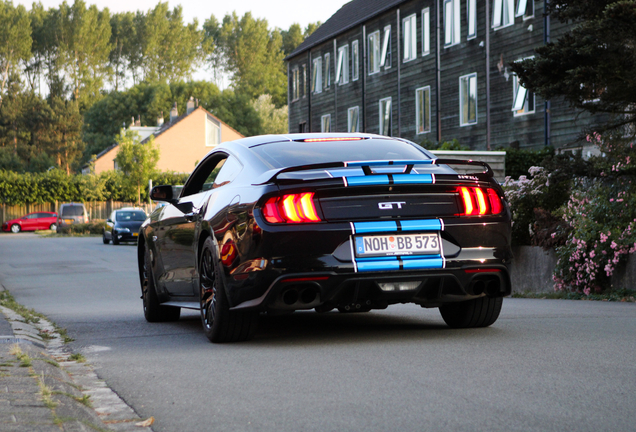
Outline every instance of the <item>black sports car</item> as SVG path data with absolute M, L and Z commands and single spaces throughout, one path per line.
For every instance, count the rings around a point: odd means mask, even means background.
M 125 207 L 112 212 L 106 222 L 106 226 L 103 231 L 103 243 L 107 244 L 112 240 L 113 245 L 117 245 L 123 242 L 137 242 L 139 231 L 142 223 L 146 220 L 147 216 L 144 210 L 139 208 Z
M 151 192 L 151 199 L 170 203 L 155 210 L 141 228 L 138 246 L 138 262 L 145 318 L 149 321 L 167 321 L 179 319 L 181 307 L 200 310 L 205 335 L 213 342 L 246 340 L 254 334 L 259 313 L 314 309 L 320 313 L 336 309 L 342 312 L 363 312 L 398 303 L 415 303 L 425 307 L 438 307 L 446 323 L 452 327 L 482 327 L 491 325 L 499 316 L 503 297 L 511 293 L 508 265 L 511 259 L 509 208 L 489 166 L 483 162 L 442 160 L 410 141 L 367 134 L 330 134 L 263 135 L 221 144 L 208 154 L 191 175 L 177 198 L 171 186 L 156 186 Z

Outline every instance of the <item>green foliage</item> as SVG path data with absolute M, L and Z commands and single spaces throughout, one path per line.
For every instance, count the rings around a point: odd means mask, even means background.
M 141 189 L 143 184 L 147 184 L 150 177 L 155 168 L 159 158 L 159 150 L 154 143 L 154 136 L 151 135 L 146 143 L 142 144 L 138 133 L 128 129 L 121 132 L 117 140 L 119 147 L 119 151 L 115 159 L 115 163 L 124 174 L 125 179 L 137 187 L 137 203 L 141 204 Z
M 425 137 L 419 144 L 426 149 L 431 151 L 434 150 L 452 150 L 467 151 L 471 150 L 470 147 L 463 145 L 456 139 L 449 141 L 444 141 L 440 143 L 432 141 Z
M 28 13 L 22 5 L 15 6 L 9 1 L 0 0 L 0 104 L 2 104 L 2 100 L 8 77 L 12 75 L 17 68 L 19 62 L 28 60 L 31 55 L 31 47 L 32 43 L 31 30 Z
M 99 235 L 103 234 L 104 229 L 107 228 L 105 220 L 92 220 L 87 223 L 80 223 L 69 225 L 62 227 L 58 227 L 57 234 L 62 235 Z
M 269 95 L 261 95 L 251 103 L 257 113 L 261 124 L 261 132 L 264 134 L 283 134 L 288 132 L 288 111 L 286 105 L 280 108 L 276 108 L 272 102 L 272 97 Z
M 596 127 L 597 131 L 607 131 L 636 123 L 636 113 L 633 108 L 633 103 L 636 98 L 636 83 L 633 78 L 636 67 L 636 52 L 633 47 L 636 36 L 636 2 L 628 0 L 611 1 L 573 0 L 558 0 L 551 2 L 550 11 L 557 19 L 576 23 L 556 41 L 536 49 L 537 57 L 510 64 L 512 71 L 518 75 L 521 82 L 525 87 L 547 99 L 563 97 L 574 107 L 592 113 L 606 113 L 611 117 L 605 125 Z
M 516 179 L 523 175 L 527 175 L 530 168 L 534 166 L 543 166 L 542 163 L 544 159 L 553 157 L 555 152 L 553 147 L 546 147 L 536 150 L 532 150 L 509 148 L 505 148 L 497 149 L 506 151 L 505 164 L 506 172 L 506 176 Z
M 282 46 L 285 57 L 292 52 L 310 35 L 322 24 L 319 22 L 308 24 L 304 31 L 301 29 L 300 25 L 296 23 L 292 24 L 288 30 L 282 30 L 280 31 L 282 38 Z

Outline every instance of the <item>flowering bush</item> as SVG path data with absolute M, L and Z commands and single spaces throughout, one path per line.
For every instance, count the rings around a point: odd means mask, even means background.
M 565 244 L 555 248 L 558 260 L 554 275 L 555 289 L 582 292 L 588 295 L 594 291 L 598 292 L 610 287 L 610 278 L 618 265 L 628 254 L 636 252 L 636 183 L 632 177 L 623 176 L 609 181 L 604 179 L 578 180 L 576 187 L 567 204 L 564 214 L 564 220 L 572 229 Z

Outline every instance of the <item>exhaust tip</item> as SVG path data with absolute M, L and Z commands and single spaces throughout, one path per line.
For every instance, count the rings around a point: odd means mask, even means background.
M 472 283 L 472 291 L 473 295 L 480 295 L 484 293 L 486 289 L 486 285 L 484 281 L 482 280 L 478 280 Z
M 491 296 L 495 296 L 499 295 L 501 291 L 501 287 L 500 282 L 498 279 L 497 279 L 489 281 L 486 287 L 486 291 L 487 295 Z
M 283 292 L 282 299 L 285 304 L 290 306 L 294 304 L 298 301 L 299 295 L 297 290 L 295 289 L 289 289 L 284 292 L 284 294 Z
M 312 288 L 307 288 L 303 290 L 302 290 L 300 294 L 300 301 L 305 304 L 309 304 L 315 301 L 317 297 L 317 293 L 316 289 Z

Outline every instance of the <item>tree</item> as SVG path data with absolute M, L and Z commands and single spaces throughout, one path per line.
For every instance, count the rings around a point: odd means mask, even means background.
M 87 109 L 99 95 L 103 85 L 103 81 L 108 75 L 107 61 L 110 50 L 110 40 L 111 36 L 110 15 L 107 8 L 100 12 L 94 4 L 87 8 L 83 0 L 76 0 L 71 7 L 64 1 L 59 8 L 57 35 L 59 39 L 59 48 L 65 71 L 70 84 L 73 99 L 79 102 L 80 111 Z
M 11 1 L 6 1 L 0 0 L 0 72 L 1 76 L 0 81 L 0 106 L 2 103 L 2 99 L 5 87 L 11 74 L 15 71 L 20 61 L 26 61 L 31 55 L 31 48 L 32 42 L 29 16 L 25 8 L 21 5 L 14 7 Z
M 137 192 L 138 204 L 141 204 L 141 187 L 148 182 L 156 167 L 159 157 L 159 150 L 154 143 L 154 136 L 151 136 L 145 144 L 140 143 L 141 140 L 139 135 L 136 131 L 126 130 L 122 130 L 117 139 L 119 150 L 115 160 L 118 167 L 129 182 L 137 187 Z
M 50 105 L 52 112 L 49 129 L 42 138 L 42 144 L 48 149 L 48 153 L 56 157 L 57 165 L 64 169 L 68 175 L 79 168 L 82 154 L 85 145 L 82 139 L 82 117 L 79 110 L 79 105 L 77 101 L 67 101 L 57 96 L 53 96 L 50 100 Z
M 272 97 L 269 95 L 262 95 L 252 101 L 252 105 L 259 117 L 261 125 L 261 133 L 266 134 L 284 134 L 288 132 L 288 118 L 287 105 L 277 109 L 272 102 Z
M 282 29 L 281 33 L 283 40 L 283 47 L 284 55 L 287 56 L 297 48 L 304 40 L 306 38 L 314 32 L 321 24 L 320 22 L 308 24 L 303 33 L 299 24 L 295 23 L 291 25 L 287 31 L 283 30 Z
M 111 15 L 110 19 L 111 31 L 111 50 L 109 56 L 109 64 L 112 71 L 112 84 L 115 91 L 119 90 L 120 84 L 124 84 L 126 80 L 126 73 L 135 62 L 136 56 L 141 56 L 141 52 L 138 39 L 138 31 L 135 20 L 135 14 L 131 12 L 124 12 Z
M 535 58 L 512 64 L 511 68 L 518 76 L 523 86 L 547 99 L 562 97 L 574 107 L 592 113 L 607 113 L 611 119 L 596 132 L 604 132 L 630 125 L 633 134 L 636 130 L 636 47 L 636 2 L 627 0 L 618 1 L 600 0 L 552 0 L 548 13 L 563 22 L 571 22 L 570 30 L 556 41 L 536 49 L 537 54 Z
M 236 13 L 226 15 L 220 27 L 213 27 L 218 24 L 214 16 L 205 22 L 204 27 L 208 36 L 216 36 L 216 45 L 219 54 L 224 56 L 224 67 L 226 71 L 232 74 L 232 84 L 236 92 L 244 94 L 253 99 L 263 94 L 271 94 L 276 107 L 281 107 L 286 103 L 287 83 L 285 72 L 282 36 L 278 30 L 269 31 L 266 19 L 256 19 L 248 12 L 240 19 Z
M 162 83 L 179 81 L 189 78 L 194 68 L 198 65 L 201 54 L 203 37 L 203 31 L 198 29 L 198 22 L 196 18 L 191 24 L 183 25 L 182 6 L 177 6 L 171 12 L 168 8 L 168 3 L 160 3 L 140 20 L 140 33 L 142 37 L 142 44 L 144 79 L 149 82 L 157 82 Z

